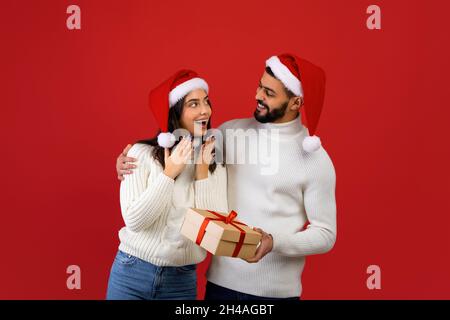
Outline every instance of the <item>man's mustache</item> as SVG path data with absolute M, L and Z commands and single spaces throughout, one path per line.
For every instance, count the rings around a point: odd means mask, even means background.
M 256 101 L 268 110 L 266 111 L 269 111 L 269 107 L 264 103 L 260 100 L 258 100 Z

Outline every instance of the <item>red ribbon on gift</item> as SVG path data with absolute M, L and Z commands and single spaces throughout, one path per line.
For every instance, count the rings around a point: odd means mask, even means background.
M 214 218 L 205 217 L 205 218 L 201 226 L 196 240 L 196 245 L 200 245 L 206 232 L 206 228 L 210 221 L 222 221 L 235 227 L 240 231 L 240 235 L 239 240 L 232 255 L 234 258 L 238 255 L 242 247 L 244 241 L 245 235 L 245 231 L 236 224 L 247 226 L 246 224 L 233 220 L 237 217 L 237 213 L 235 211 L 231 211 L 227 216 L 225 216 L 213 211 L 207 210 L 209 212 L 218 217 Z

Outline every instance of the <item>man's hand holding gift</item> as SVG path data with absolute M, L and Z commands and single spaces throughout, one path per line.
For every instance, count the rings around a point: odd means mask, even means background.
M 254 228 L 252 229 L 262 234 L 262 236 L 260 244 L 255 253 L 254 257 L 247 259 L 243 259 L 249 263 L 256 263 L 262 259 L 266 254 L 272 251 L 273 245 L 273 239 L 272 235 L 267 233 L 261 229 L 259 228 Z

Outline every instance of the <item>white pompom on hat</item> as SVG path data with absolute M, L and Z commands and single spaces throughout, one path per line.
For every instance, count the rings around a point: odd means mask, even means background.
M 302 97 L 304 104 L 300 109 L 302 113 L 302 119 L 309 132 L 309 136 L 305 137 L 302 144 L 303 148 L 306 152 L 313 152 L 318 150 L 321 146 L 321 142 L 320 138 L 314 135 L 318 124 L 324 102 L 325 90 L 325 84 L 326 80 L 325 73 L 321 68 L 308 61 L 291 54 L 283 54 L 270 57 L 266 62 L 266 66 L 270 68 L 277 79 L 279 79 L 287 89 L 291 91 L 294 95 Z
M 169 109 L 186 96 L 190 91 L 197 89 L 203 89 L 208 93 L 209 89 L 208 85 L 204 79 L 198 77 L 197 73 L 191 70 L 180 70 L 149 93 L 149 106 L 156 119 L 161 132 L 158 136 L 157 140 L 160 147 L 169 148 L 175 144 L 176 140 L 175 136 L 172 133 L 168 132 L 168 121 Z
M 158 145 L 164 148 L 170 148 L 175 144 L 176 140 L 175 136 L 171 133 L 167 132 L 160 132 L 157 138 Z

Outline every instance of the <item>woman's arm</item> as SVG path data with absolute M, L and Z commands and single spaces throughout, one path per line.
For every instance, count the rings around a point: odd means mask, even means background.
M 151 147 L 141 144 L 135 144 L 128 153 L 128 157 L 133 157 L 137 159 L 138 165 L 132 174 L 126 175 L 124 180 L 121 182 L 120 193 L 120 200 L 123 219 L 127 227 L 134 232 L 138 232 L 152 225 L 161 215 L 167 211 L 171 201 L 173 192 L 174 180 L 161 172 L 153 179 L 149 178 L 151 170 L 160 170 L 157 165 L 151 158 Z
M 211 174 L 209 171 L 209 164 L 214 161 L 214 154 L 213 154 L 215 143 L 214 137 L 210 138 L 202 145 L 199 156 L 200 161 L 196 164 L 195 177 L 195 207 L 201 209 L 206 209 L 228 213 L 227 194 L 227 177 L 226 168 L 220 164 L 217 164 L 215 171 Z
M 206 179 L 196 180 L 195 183 L 195 204 L 196 208 L 212 210 L 225 213 L 228 213 L 227 190 L 227 176 L 226 167 L 220 164 L 217 164 L 216 169 L 212 174 L 208 171 Z

